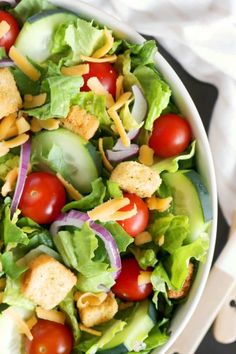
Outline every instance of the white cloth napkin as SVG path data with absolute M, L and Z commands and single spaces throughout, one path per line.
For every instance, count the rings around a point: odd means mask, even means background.
M 220 204 L 227 222 L 231 223 L 232 214 L 236 207 L 236 0 L 130 0 L 83 0 L 112 14 L 132 26 L 141 33 L 155 37 L 182 65 L 191 75 L 200 80 L 211 83 L 218 88 L 219 94 L 212 118 L 209 133 L 209 138 L 215 164 Z

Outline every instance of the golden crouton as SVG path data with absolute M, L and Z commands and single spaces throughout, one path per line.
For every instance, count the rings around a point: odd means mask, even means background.
M 130 193 L 133 193 L 137 195 L 142 198 L 151 197 L 156 190 L 157 190 L 161 183 L 161 179 L 158 174 L 149 167 L 134 161 L 130 161 L 126 162 L 123 162 L 117 165 L 113 171 L 111 175 L 111 180 L 117 182 L 120 188 Z
M 22 106 L 22 100 L 16 85 L 14 78 L 12 74 L 8 68 L 0 68 L 0 119 L 6 116 L 19 110 Z
M 181 289 L 176 291 L 174 290 L 168 290 L 168 298 L 170 299 L 174 299 L 178 300 L 183 298 L 187 296 L 189 292 L 192 282 L 193 275 L 194 271 L 194 266 L 190 261 L 188 269 L 189 271 L 188 275 Z
M 78 106 L 73 106 L 70 111 L 67 117 L 66 118 L 61 120 L 61 125 L 67 129 L 81 136 L 85 139 L 88 140 L 92 138 L 96 132 L 99 126 L 99 120 L 94 116 L 88 113 L 83 109 Z
M 76 283 L 77 279 L 75 275 L 63 265 L 59 262 L 53 258 L 46 254 L 42 254 L 33 260 L 30 264 L 29 269 L 26 273 L 23 279 L 21 289 L 25 296 L 32 300 L 35 304 L 39 305 L 45 309 L 50 310 L 59 304 L 66 296 Z
M 78 308 L 81 322 L 87 327 L 92 327 L 97 325 L 108 321 L 112 319 L 117 312 L 118 310 L 118 305 L 115 299 L 113 294 L 110 292 L 105 299 L 101 304 L 97 305 L 88 304 L 87 306 L 80 308 Z

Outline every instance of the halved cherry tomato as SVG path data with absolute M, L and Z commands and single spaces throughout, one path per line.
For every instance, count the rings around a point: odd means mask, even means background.
M 2 37 L 0 39 L 0 47 L 4 47 L 7 53 L 9 51 L 10 47 L 14 44 L 19 32 L 19 26 L 15 18 L 9 13 L 5 11 L 1 10 L 0 11 L 0 23 L 1 21 L 5 21 L 9 24 L 10 28 L 8 32 Z
M 120 211 L 128 211 L 133 209 L 136 204 L 137 211 L 136 215 L 128 219 L 123 220 L 118 222 L 129 235 L 133 237 L 136 237 L 137 235 L 145 230 L 148 224 L 149 218 L 149 212 L 148 208 L 146 204 L 141 198 L 134 194 L 126 193 L 125 192 L 124 197 L 129 199 L 130 200 L 130 204 L 120 209 Z
M 106 90 L 114 97 L 115 97 L 116 93 L 116 81 L 118 77 L 118 74 L 114 68 L 110 63 L 88 63 L 89 65 L 89 73 L 84 75 L 83 74 L 84 83 L 83 88 L 82 86 L 81 91 L 90 91 L 90 89 L 87 85 L 87 82 L 89 78 L 93 77 L 97 77 L 98 79 Z
M 46 320 L 42 320 L 40 319 L 32 329 L 31 332 L 33 336 L 33 340 L 31 341 L 28 339 L 25 340 L 25 348 L 26 354 L 69 354 L 72 352 L 73 342 L 73 337 L 71 331 L 67 326 L 54 322 Z
M 149 145 L 154 151 L 156 155 L 164 158 L 174 156 L 179 154 L 183 152 L 188 146 L 191 140 L 192 134 L 190 126 L 187 120 L 175 114 L 166 114 L 158 118 L 154 123 L 153 130 L 151 136 L 149 140 Z
M 112 290 L 118 298 L 129 301 L 140 301 L 146 299 L 151 293 L 153 288 L 151 283 L 140 285 L 138 285 L 138 276 L 142 270 L 139 265 L 135 258 L 126 258 L 122 260 L 122 267 L 121 272 L 117 279 L 115 284 L 112 288 Z
M 49 173 L 43 172 L 34 172 L 27 177 L 26 181 L 19 205 L 19 209 L 21 210 L 23 215 L 30 218 L 40 224 L 45 224 L 53 222 L 56 218 L 65 204 L 66 202 L 66 195 L 64 187 L 60 181 L 57 177 Z

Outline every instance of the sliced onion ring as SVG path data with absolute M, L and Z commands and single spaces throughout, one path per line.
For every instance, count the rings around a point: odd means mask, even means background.
M 117 151 L 110 150 L 106 150 L 106 154 L 109 161 L 114 162 L 120 162 L 129 158 L 133 157 L 137 155 L 139 151 L 139 146 L 136 144 L 131 144 L 130 147 L 123 150 Z
M 119 138 L 116 143 L 112 149 L 114 151 L 126 150 L 128 148 L 124 146 L 120 138 Z M 127 133 L 128 138 L 131 140 L 135 139 L 139 134 L 140 130 L 139 128 L 135 128 L 137 129 L 133 129 Z
M 12 217 L 16 211 L 18 207 L 24 187 L 27 175 L 28 167 L 30 161 L 30 157 L 31 147 L 30 140 L 28 140 L 22 145 L 21 146 L 20 161 L 18 175 L 16 186 L 13 197 L 10 210 L 11 216 Z
M 0 68 L 5 67 L 13 67 L 15 66 L 14 62 L 10 59 L 9 58 L 5 58 L 1 60 L 0 61 Z
M 132 91 L 134 95 L 134 104 L 131 113 L 133 117 L 138 124 L 141 124 L 144 120 L 146 116 L 148 107 L 146 99 L 142 91 L 138 85 L 133 85 L 132 87 Z
M 90 227 L 96 234 L 96 235 L 100 237 L 104 243 L 107 253 L 109 257 L 111 266 L 116 270 L 113 274 L 115 280 L 118 276 L 121 269 L 121 260 L 118 248 L 116 243 L 114 239 L 108 230 L 106 230 L 103 226 L 98 224 L 91 220 L 87 214 L 72 209 L 69 213 L 60 214 L 55 221 L 51 224 L 50 231 L 53 237 L 57 234 L 60 227 L 65 226 L 73 226 L 81 228 L 86 221 L 88 221 Z

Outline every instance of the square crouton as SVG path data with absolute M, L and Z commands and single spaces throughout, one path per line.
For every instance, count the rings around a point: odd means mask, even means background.
M 79 308 L 79 313 L 81 322 L 87 327 L 92 327 L 102 323 L 104 323 L 112 319 L 117 312 L 118 310 L 118 305 L 114 296 L 112 293 L 109 293 L 105 300 L 100 304 L 96 306 L 90 305 L 89 304 L 83 308 Z
M 16 85 L 14 78 L 12 74 L 8 68 L 0 68 L 0 119 L 10 114 L 18 111 L 22 106 L 22 100 Z
M 65 119 L 61 120 L 61 125 L 65 127 L 67 129 L 79 135 L 85 139 L 88 140 L 92 138 L 96 132 L 99 126 L 99 120 L 94 116 L 88 113 L 83 109 L 78 106 L 73 106 L 70 111 L 68 115 Z
M 62 301 L 77 282 L 77 278 L 72 272 L 59 262 L 53 258 L 46 254 L 42 254 L 33 260 L 30 264 L 29 269 L 26 273 L 23 279 L 22 284 L 22 291 L 26 297 L 32 300 L 35 304 L 39 305 L 45 309 L 50 310 L 56 306 Z

